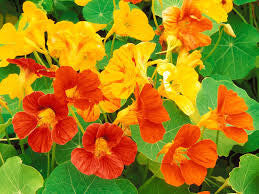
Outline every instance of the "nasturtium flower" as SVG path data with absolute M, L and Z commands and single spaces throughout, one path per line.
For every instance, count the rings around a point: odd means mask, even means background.
M 196 7 L 198 9 L 203 13 L 215 20 L 215 21 L 219 23 L 223 22 L 227 22 L 228 14 L 232 9 L 233 7 L 233 0 L 212 0 L 208 1 L 200 0 L 193 0 L 193 3 Z
M 183 4 L 181 9 L 173 6 L 168 8 L 162 12 L 162 16 L 163 20 L 164 32 L 166 35 L 164 38 L 166 42 L 168 36 L 173 36 L 180 40 L 182 44 L 182 48 L 186 49 L 187 51 L 196 49 L 196 48 L 209 45 L 211 41 L 210 37 L 201 33 L 201 32 L 212 29 L 212 22 L 208 19 L 202 15 L 202 14 L 193 4 L 192 0 L 184 0 Z
M 25 1 L 23 5 L 23 12 L 20 20 L 16 29 L 13 24 L 9 23 L 5 24 L 0 31 L 0 57 L 1 63 L 0 61 L 0 66 L 5 66 L 9 63 L 5 60 L 9 58 L 13 59 L 17 56 L 21 56 L 29 54 L 34 51 L 42 52 L 43 54 L 45 47 L 45 37 L 44 33 L 46 32 L 48 26 L 54 22 L 48 19 L 46 14 L 42 9 L 37 8 L 35 4 L 29 1 Z
M 150 56 L 155 48 L 155 43 L 146 42 L 142 42 L 137 45 L 130 43 L 127 44 L 114 51 L 113 56 L 110 60 L 104 71 L 101 72 L 100 78 L 102 83 L 106 89 L 106 90 L 110 90 L 113 96 L 120 99 L 127 99 L 134 91 L 136 84 L 143 85 L 149 82 L 147 75 L 148 61 Z
M 190 124 L 186 124 L 180 128 L 176 135 L 174 140 L 170 143 L 166 144 L 159 154 L 165 154 L 162 161 L 161 167 L 161 171 L 163 174 L 166 182 L 174 186 L 180 186 L 185 183 L 190 185 L 191 184 L 201 185 L 205 178 L 207 173 L 207 168 L 214 168 L 216 161 L 218 157 L 217 152 L 217 145 L 211 140 L 204 140 L 198 141 L 200 137 L 200 131 L 199 127 Z
M 100 124 L 95 123 L 88 126 L 82 140 L 83 144 L 83 148 L 77 148 L 72 151 L 71 156 L 71 161 L 79 171 L 87 175 L 93 174 L 99 177 L 106 179 L 112 179 L 116 178 L 121 175 L 125 165 L 129 165 L 134 162 L 137 151 L 137 147 L 136 143 L 127 136 L 123 136 L 123 132 L 121 128 L 116 125 L 108 123 Z
M 253 123 L 253 119 L 250 114 L 247 113 L 248 108 L 243 98 L 239 97 L 236 92 L 232 90 L 228 90 L 224 85 L 220 85 L 218 89 L 218 93 L 217 108 L 208 112 L 204 115 L 202 117 L 200 121 L 199 126 L 203 126 L 209 129 L 222 131 L 228 138 L 230 138 L 239 143 L 244 143 L 248 141 L 248 135 L 244 129 L 249 130 L 254 130 Z
M 155 35 L 153 28 L 149 25 L 147 16 L 145 14 L 142 10 L 135 8 L 134 7 L 131 11 L 127 2 L 121 1 L 119 3 L 119 7 L 120 9 L 114 11 L 113 14 L 114 19 L 114 23 L 111 29 L 107 35 L 105 39 L 107 39 L 114 33 L 115 33 L 121 36 L 129 36 L 142 41 L 149 41 L 153 39 Z
M 163 76 L 163 83 L 158 90 L 161 95 L 169 99 L 173 100 L 176 104 L 186 115 L 190 116 L 196 113 L 196 98 L 201 86 L 199 79 L 198 73 L 195 71 L 194 67 L 199 65 L 203 68 L 203 64 L 200 59 L 200 55 L 199 51 L 195 51 L 192 54 L 182 53 L 179 54 L 176 66 L 170 63 L 164 62 L 158 64 L 157 70 L 159 74 Z
M 18 58 L 20 59 L 8 59 L 6 60 L 10 63 L 17 64 L 20 69 L 20 73 L 18 74 L 9 74 L 7 78 L 3 79 L 0 83 L 0 95 L 3 95 L 8 94 L 12 100 L 13 99 L 17 97 L 17 98 L 22 99 L 27 95 L 33 92 L 31 85 L 40 75 L 43 75 L 49 77 L 54 77 L 55 73 L 51 71 L 45 67 L 36 63 L 33 59 L 27 58 L 28 59 L 22 58 Z
M 118 116 L 114 123 L 118 124 L 119 122 L 122 126 L 126 126 L 135 124 L 139 124 L 140 132 L 142 138 L 145 142 L 150 143 L 155 143 L 163 138 L 164 134 L 165 134 L 165 130 L 162 124 L 164 122 L 170 120 L 168 113 L 164 107 L 163 102 L 157 90 L 153 88 L 152 84 L 145 84 L 141 92 L 138 84 L 135 90 L 135 95 L 136 101 L 130 106 L 123 110 L 118 113 Z
M 84 6 L 90 2 L 92 0 L 74 0 L 75 3 L 80 6 Z
M 64 66 L 59 68 L 56 72 L 56 77 L 53 83 L 54 92 L 58 99 L 64 102 L 74 106 L 77 110 L 78 114 L 82 116 L 84 120 L 88 122 L 98 120 L 100 113 L 99 103 L 102 101 L 110 101 L 109 96 L 105 97 L 101 89 L 101 85 L 98 74 L 93 72 L 90 70 L 85 70 L 79 73 L 71 67 L 67 66 Z M 118 102 L 116 100 L 115 105 L 116 111 L 120 106 L 117 105 Z
M 42 153 L 50 151 L 53 142 L 63 145 L 72 139 L 78 131 L 77 127 L 76 122 L 73 117 L 68 116 L 68 110 L 67 105 L 62 103 L 58 101 L 54 94 L 46 94 L 46 95 L 42 92 L 34 92 L 27 96 L 23 100 L 23 106 L 24 112 L 19 112 L 15 114 L 12 121 L 15 133 L 16 133 L 19 139 L 25 139 L 28 135 L 28 143 L 31 147 L 33 151 Z
M 123 0 L 126 2 L 130 2 L 134 4 L 140 3 L 142 0 Z
M 95 25 L 85 21 L 81 21 L 75 24 L 71 22 L 67 21 L 62 21 L 49 26 L 48 31 L 48 39 L 47 43 L 50 55 L 54 57 L 59 58 L 59 64 L 62 66 L 71 66 L 75 71 L 89 69 L 93 71 L 97 71 L 95 66 L 97 61 L 101 60 L 105 55 L 105 50 L 104 46 L 102 42 L 102 38 L 96 33 L 103 25 Z

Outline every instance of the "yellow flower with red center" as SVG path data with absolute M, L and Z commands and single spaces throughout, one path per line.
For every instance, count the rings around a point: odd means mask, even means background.
M 59 58 L 59 64 L 62 66 L 71 66 L 76 71 L 80 70 L 91 69 L 92 71 L 96 71 L 95 64 L 96 66 L 96 61 L 101 60 L 105 55 L 105 49 L 103 44 L 102 39 L 96 32 L 101 29 L 105 25 L 95 25 L 85 21 L 82 21 L 75 24 L 71 22 L 67 21 L 62 21 L 57 23 L 50 26 L 48 30 L 48 39 L 47 43 L 50 55 L 54 57 Z
M 119 8 L 121 9 L 116 10 L 113 12 L 114 20 L 114 24 L 105 39 L 109 38 L 113 33 L 115 33 L 121 36 L 129 36 L 142 41 L 148 41 L 152 40 L 155 34 L 152 27 L 149 25 L 147 16 L 145 14 L 142 10 L 134 8 L 131 11 L 128 3 L 124 2 L 125 1 L 120 1 L 119 4 Z
M 106 90 L 110 90 L 113 96 L 120 99 L 126 99 L 132 94 L 137 82 L 140 86 L 146 83 L 149 83 L 147 75 L 148 60 L 155 48 L 155 43 L 144 42 L 137 45 L 130 43 L 125 45 L 114 51 L 113 56 L 110 60 L 104 71 L 101 72 L 101 76 L 100 78 L 103 85 Z

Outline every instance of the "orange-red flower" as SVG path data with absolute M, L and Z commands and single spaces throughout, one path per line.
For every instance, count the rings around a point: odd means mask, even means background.
M 126 2 L 130 2 L 134 4 L 140 3 L 142 0 L 123 0 Z
M 168 7 L 162 14 L 164 28 L 164 32 L 166 35 L 165 40 L 169 36 L 174 36 L 181 41 L 182 47 L 188 51 L 195 49 L 198 47 L 206 46 L 210 44 L 211 40 L 209 36 L 202 34 L 201 32 L 212 29 L 212 22 L 208 19 L 202 15 L 201 11 L 200 11 L 193 5 L 192 0 L 184 0 L 182 8 L 180 9 L 176 7 Z
M 34 92 L 23 99 L 23 106 L 24 112 L 19 112 L 15 114 L 12 122 L 15 132 L 20 139 L 25 139 L 28 135 L 28 143 L 31 147 L 33 151 L 42 153 L 50 151 L 53 141 L 57 143 L 62 145 L 66 143 L 72 139 L 78 131 L 77 126 L 75 121 L 72 117 L 68 116 L 68 110 L 66 105 L 59 102 L 53 94 L 45 94 L 41 92 Z
M 210 129 L 223 131 L 226 136 L 230 138 L 239 143 L 244 143 L 248 141 L 248 135 L 244 129 L 250 130 L 254 130 L 253 123 L 253 119 L 247 112 L 248 108 L 243 98 L 239 97 L 236 92 L 232 90 L 228 90 L 224 85 L 220 85 L 218 89 L 218 97 L 217 108 L 214 110 L 209 111 L 209 112 L 202 116 L 201 120 L 199 125 Z
M 180 128 L 173 142 L 168 144 L 162 149 L 161 153 L 166 153 L 162 161 L 161 170 L 164 176 L 166 182 L 174 186 L 179 186 L 185 183 L 188 184 L 193 184 L 200 185 L 204 180 L 207 173 L 207 168 L 212 168 L 215 166 L 217 158 L 217 147 L 215 143 L 211 140 L 204 140 L 197 142 L 200 137 L 200 131 L 199 127 L 190 124 L 186 124 Z
M 105 179 L 111 179 L 116 178 L 121 175 L 125 165 L 129 165 L 134 162 L 137 151 L 137 144 L 128 137 L 123 136 L 123 132 L 121 128 L 113 124 L 107 123 L 102 125 L 95 123 L 88 126 L 83 136 L 83 148 L 77 148 L 72 151 L 71 156 L 71 161 L 76 167 L 79 171 L 83 173 L 88 175 L 95 174 L 95 175 Z

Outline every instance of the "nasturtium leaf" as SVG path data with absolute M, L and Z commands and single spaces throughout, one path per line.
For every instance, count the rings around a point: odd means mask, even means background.
M 255 155 L 250 154 L 246 154 L 240 157 L 240 159 L 239 168 L 234 168 L 230 173 L 229 183 L 236 192 L 239 192 L 243 194 L 253 194 L 258 193 L 259 187 L 258 183 L 259 179 L 259 158 Z
M 234 146 L 233 150 L 236 152 L 240 153 L 244 153 L 256 151 L 258 148 L 259 150 L 259 140 L 258 142 L 259 136 L 259 131 L 255 131 L 255 132 L 249 135 L 248 137 L 248 141 L 242 146 Z
M 111 179 L 113 180 L 102 179 L 94 175 L 88 176 L 78 171 L 74 165 L 70 161 L 62 164 L 55 168 L 55 169 L 47 179 L 45 183 L 45 188 L 43 194 L 54 194 L 74 193 L 103 194 L 109 193 L 118 194 L 122 194 L 126 193 L 135 194 L 138 192 L 132 183 L 126 179 Z
M 259 110 L 259 103 L 249 97 L 245 91 L 243 89 L 239 88 L 230 81 L 217 81 L 211 78 L 205 78 L 202 83 L 202 87 L 197 97 L 197 105 L 200 115 L 202 115 L 208 112 L 210 108 L 215 109 L 217 106 L 217 96 L 218 86 L 222 84 L 226 86 L 228 89 L 232 89 L 233 91 L 237 92 L 237 94 L 245 100 L 246 104 L 249 108 L 247 112 L 253 117 L 255 131 L 259 129 L 259 114 L 257 110 Z M 234 145 L 238 144 L 230 139 L 229 139 L 221 132 L 219 132 L 219 137 L 218 154 L 221 156 L 228 156 L 230 150 L 232 149 L 233 145 Z M 212 141 L 216 141 L 217 131 L 206 129 L 204 134 L 204 138 L 208 138 L 214 140 Z M 248 134 L 255 132 L 253 131 L 248 131 L 247 130 Z
M 1 166 L 0 171 L 0 183 L 1 193 L 9 194 L 13 193 L 30 194 L 35 194 L 38 189 L 43 186 L 44 181 L 41 175 L 37 170 L 32 167 L 22 164 L 22 160 L 17 156 L 10 158 L 6 161 L 4 165 Z
M 16 149 L 11 145 L 7 144 L 6 144 L 1 143 L 0 146 L 0 152 L 4 161 L 5 161 L 9 158 L 17 155 Z M 2 164 L 2 159 L 0 165 L 1 166 Z
M 104 0 L 91 0 L 83 9 L 83 17 L 84 17 L 86 21 L 96 23 L 103 24 L 107 24 L 113 20 L 113 13 L 114 7 L 112 1 Z
M 162 158 L 162 156 L 157 157 L 158 152 L 162 149 L 165 144 L 171 142 L 182 125 L 186 124 L 190 122 L 189 118 L 183 113 L 179 110 L 175 103 L 169 100 L 165 100 L 163 104 L 169 114 L 171 120 L 168 121 L 163 123 L 163 125 L 166 131 L 164 138 L 156 143 L 152 144 L 144 142 L 141 136 L 140 135 L 139 126 L 137 125 L 132 125 L 131 127 L 132 137 L 135 141 L 136 142 L 138 147 L 138 151 L 142 153 L 147 157 L 152 160 L 157 162 L 161 162 Z
M 4 133 L 7 127 L 12 124 L 12 119 L 10 118 L 4 123 L 0 124 L 0 134 Z
M 190 194 L 190 192 L 187 185 L 184 185 L 177 187 L 172 186 L 166 183 L 165 181 L 155 177 L 150 179 L 139 188 L 139 194 Z
M 47 77 L 42 77 L 37 79 L 33 82 L 32 87 L 32 89 L 35 91 L 42 91 L 47 89 L 52 88 L 52 79 Z
M 242 5 L 248 3 L 258 1 L 256 0 L 234 0 L 234 2 L 233 0 L 234 4 L 238 5 Z
M 218 45 L 213 53 L 205 61 L 205 69 L 200 72 L 205 76 L 210 76 L 214 74 L 218 74 L 227 76 L 231 78 L 232 80 L 241 79 L 247 76 L 250 71 L 255 67 L 256 57 L 258 54 L 259 50 L 256 45 L 259 40 L 259 34 L 255 28 L 248 24 L 240 23 L 235 23 L 232 27 L 236 35 L 236 39 L 230 36 L 223 32 L 221 39 Z M 219 36 L 219 32 L 213 35 L 211 45 L 204 47 L 202 54 L 205 58 L 214 47 L 217 41 Z
M 0 82 L 10 74 L 14 74 L 14 73 L 18 74 L 20 71 L 18 66 L 17 68 L 17 66 L 13 64 L 9 64 L 8 66 L 4 67 L 0 67 Z M 1 60 L 0 63 L 1 65 Z

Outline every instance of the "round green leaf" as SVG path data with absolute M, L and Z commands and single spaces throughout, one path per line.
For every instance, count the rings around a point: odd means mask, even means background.
M 1 193 L 10 194 L 16 193 L 27 194 L 35 194 L 38 189 L 43 186 L 43 179 L 40 173 L 35 169 L 29 166 L 22 164 L 22 160 L 17 156 L 11 158 L 9 158 L 4 165 L 1 166 L 0 171 L 0 183 Z
M 118 194 L 125 194 L 127 193 L 132 194 L 136 194 L 137 190 L 131 182 L 126 179 L 111 179 L 113 180 L 102 179 L 94 175 L 88 176 L 78 171 L 71 162 L 65 162 L 57 167 L 51 174 L 47 180 L 46 179 L 45 188 L 42 194 L 57 194 L 72 193 L 103 194 L 109 193 Z
M 163 123 L 163 125 L 166 131 L 165 136 L 164 134 L 163 140 L 161 140 L 156 143 L 152 144 L 144 142 L 141 136 L 140 135 L 139 126 L 137 125 L 132 125 L 131 127 L 132 137 L 135 141 L 136 142 L 138 147 L 138 151 L 142 153 L 147 157 L 152 160 L 159 162 L 162 160 L 162 155 L 157 158 L 156 158 L 158 153 L 163 147 L 166 143 L 171 142 L 182 125 L 189 123 L 190 123 L 189 117 L 188 117 L 178 109 L 174 102 L 167 100 L 165 101 L 164 102 L 164 106 L 169 114 L 171 120 L 168 121 Z
M 258 54 L 259 50 L 256 45 L 259 40 L 259 34 L 255 28 L 250 25 L 242 23 L 235 23 L 235 25 L 232 25 L 234 31 L 236 35 L 236 38 L 231 37 L 225 33 L 223 33 L 222 37 L 218 45 L 213 53 L 205 62 L 205 69 L 200 72 L 205 76 L 210 76 L 214 74 L 224 75 L 230 77 L 232 80 L 241 79 L 247 76 L 250 71 L 255 67 L 256 57 Z M 212 36 L 212 42 L 210 46 L 205 47 L 202 54 L 206 57 L 214 47 L 219 37 L 219 33 L 217 33 Z
M 0 146 L 0 152 L 2 156 L 4 161 L 5 161 L 9 158 L 17 155 L 16 149 L 11 145 L 7 144 L 5 144 L 1 143 Z M 1 160 L 0 166 L 2 165 L 2 161 Z
M 259 179 L 259 175 L 258 177 L 259 171 L 259 159 L 256 155 L 248 154 L 247 154 L 242 156 L 241 155 L 240 160 L 239 167 L 232 170 L 230 174 L 229 182 L 233 189 L 237 192 L 239 192 L 243 194 L 253 194 L 258 193 L 259 187 L 259 183 L 258 185 Z

